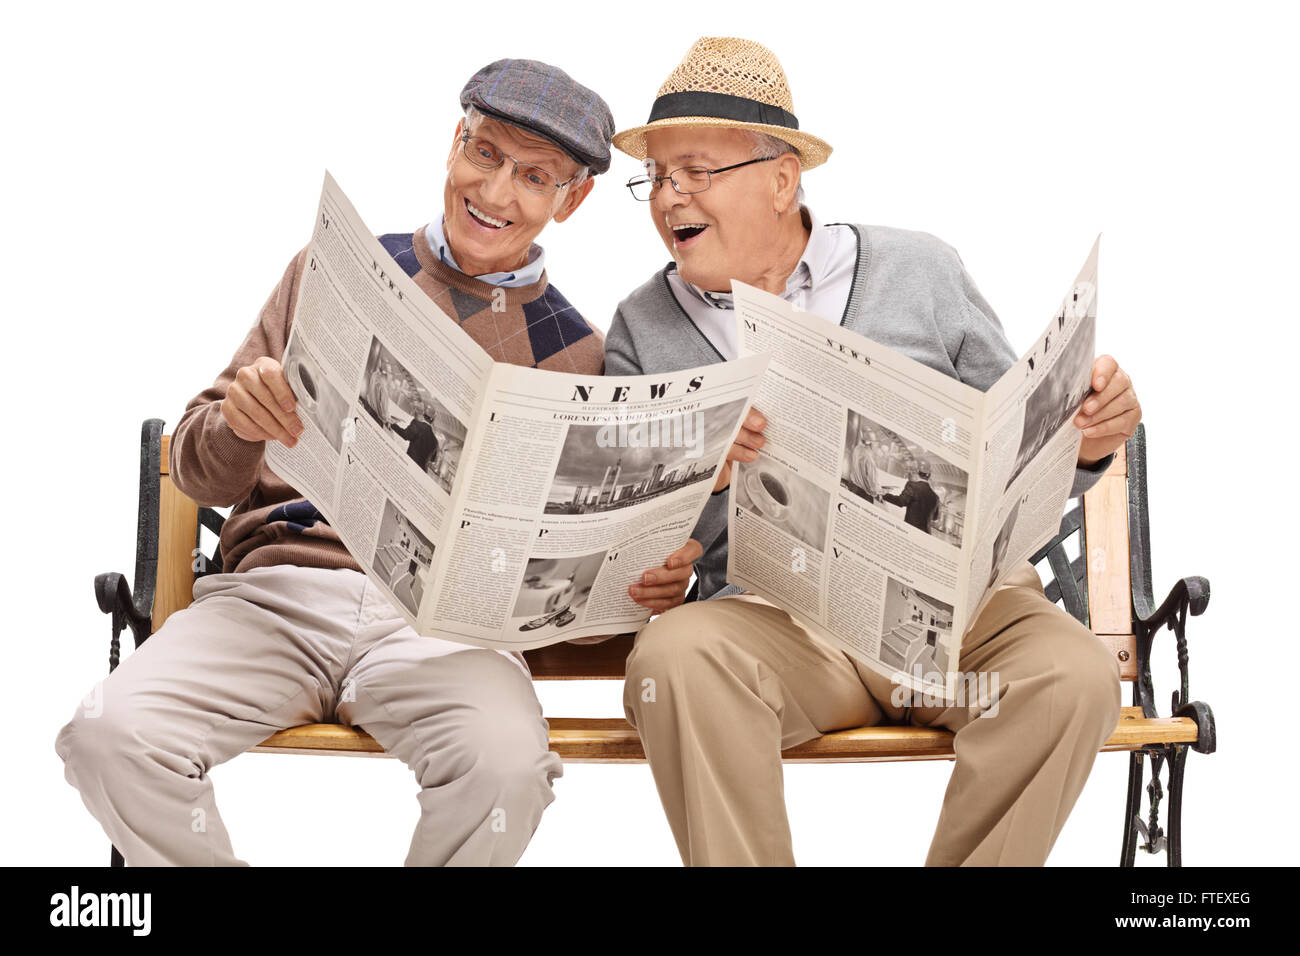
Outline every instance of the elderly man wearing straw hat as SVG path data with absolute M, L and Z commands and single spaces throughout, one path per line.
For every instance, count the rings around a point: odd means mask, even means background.
M 881 723 L 910 723 L 955 731 L 957 758 L 927 858 L 928 865 L 1043 864 L 1086 780 L 1098 751 L 1116 726 L 1121 703 L 1117 665 L 1088 629 L 1047 600 L 1032 565 L 1019 567 L 963 638 L 960 671 L 997 673 L 1002 693 L 989 720 L 973 706 L 898 706 L 894 684 L 802 629 L 785 612 L 725 581 L 727 542 L 725 489 L 732 463 L 758 460 L 766 420 L 752 409 L 690 542 L 629 591 L 641 604 L 663 612 L 642 628 L 627 663 L 624 709 L 639 730 L 680 853 L 687 864 L 793 864 L 792 844 L 782 793 L 781 750 L 832 730 Z M 741 279 L 985 391 L 1015 361 L 1017 355 L 953 249 L 928 234 L 878 226 L 823 223 L 801 201 L 800 174 L 825 162 L 832 147 L 799 128 L 785 75 L 774 54 L 756 42 L 709 37 L 696 42 L 659 91 L 646 124 L 614 135 L 614 146 L 644 162 L 645 172 L 627 184 L 647 209 L 673 260 L 620 303 L 605 342 L 607 374 L 660 373 L 738 356 L 729 282 Z M 1084 432 L 1073 492 L 1079 495 L 1096 481 L 1141 417 L 1129 378 L 1108 355 L 1095 362 L 1093 392 L 1075 422 Z M 698 599 L 681 603 L 679 582 L 695 564 Z M 649 678 L 657 692 L 641 694 Z

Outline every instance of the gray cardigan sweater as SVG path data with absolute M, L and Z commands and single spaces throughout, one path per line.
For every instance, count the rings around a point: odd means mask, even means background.
M 858 244 L 858 259 L 846 308 L 838 324 L 984 392 L 1018 359 L 995 314 L 974 285 L 955 250 L 930 234 L 874 225 L 852 225 Z M 652 374 L 723 361 L 723 357 L 681 307 L 667 281 L 672 262 L 620 302 L 605 340 L 605 374 Z M 727 545 L 727 489 L 712 496 L 692 534 L 705 550 L 695 566 L 701 600 L 742 591 L 726 583 Z M 1080 495 L 1094 484 L 1114 459 L 1111 455 L 1089 468 L 1077 468 L 1071 496 Z

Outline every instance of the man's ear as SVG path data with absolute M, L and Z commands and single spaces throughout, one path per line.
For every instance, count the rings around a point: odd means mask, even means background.
M 446 167 L 449 171 L 455 159 L 460 146 L 460 140 L 464 131 L 465 123 L 463 116 L 457 125 L 447 160 Z
M 798 156 L 793 153 L 785 153 L 777 158 L 778 167 L 773 181 L 774 185 L 773 199 L 775 212 L 779 215 L 789 210 L 796 197 L 800 180 L 800 166 Z
M 595 177 L 589 174 L 581 185 L 568 191 L 567 195 L 552 218 L 556 222 L 563 222 L 572 215 L 585 199 L 594 186 Z

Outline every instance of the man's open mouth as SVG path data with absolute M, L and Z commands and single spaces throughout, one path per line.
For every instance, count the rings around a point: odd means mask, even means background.
M 481 224 L 489 228 L 500 229 L 512 224 L 512 221 L 491 216 L 471 203 L 467 198 L 464 201 L 467 211 L 472 218 Z
M 699 235 L 709 227 L 705 224 L 699 223 L 681 223 L 670 226 L 676 242 L 682 243 L 694 238 Z

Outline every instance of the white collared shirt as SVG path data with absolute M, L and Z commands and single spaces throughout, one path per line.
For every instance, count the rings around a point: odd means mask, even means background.
M 473 277 L 492 285 L 509 288 L 531 285 L 539 280 L 544 270 L 544 250 L 538 245 L 534 243 L 530 245 L 527 264 L 515 271 L 490 273 Z M 444 214 L 440 213 L 431 219 L 426 229 L 426 237 L 431 247 L 445 264 L 463 273 L 465 271 L 455 262 L 450 248 L 446 241 L 443 225 Z
M 798 308 L 838 324 L 847 306 L 858 256 L 856 236 L 847 224 L 823 225 L 806 206 L 801 206 L 801 213 L 810 231 L 808 241 L 798 264 L 788 280 L 782 298 Z M 673 267 L 666 275 L 675 297 L 692 321 L 727 360 L 738 358 L 738 333 L 731 293 L 710 292 L 686 282 Z

